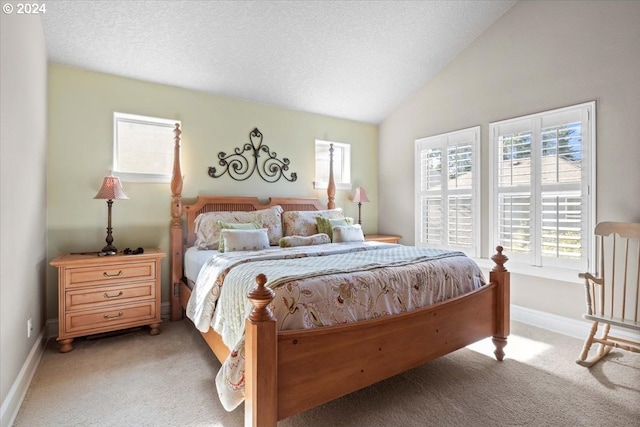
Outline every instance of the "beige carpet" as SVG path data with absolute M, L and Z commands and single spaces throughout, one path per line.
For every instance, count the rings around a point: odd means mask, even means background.
M 582 345 L 581 340 L 514 323 L 504 362 L 494 361 L 490 342 L 482 342 L 360 391 L 280 422 L 278 426 L 458 426 L 640 426 L 640 355 L 614 350 L 606 360 L 589 370 L 573 363 Z M 219 403 L 214 382 L 219 365 L 202 339 L 188 321 L 174 323 L 164 322 L 160 336 L 149 336 L 145 329 L 113 337 L 77 340 L 73 352 L 58 354 L 55 340 L 50 341 L 15 422 L 15 426 L 218 426 L 233 427 L 243 425 L 243 406 L 228 414 Z

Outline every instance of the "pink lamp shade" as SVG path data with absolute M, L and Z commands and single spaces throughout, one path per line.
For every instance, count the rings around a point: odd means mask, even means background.
M 103 181 L 102 186 L 94 198 L 95 199 L 106 199 L 110 200 L 119 199 L 128 199 L 128 197 L 125 193 L 121 185 L 119 178 L 114 176 L 106 176 Z
M 366 203 L 371 201 L 367 198 L 367 197 L 364 189 L 360 187 L 356 188 L 353 200 L 354 203 Z
M 370 202 L 366 195 L 366 194 L 363 188 L 359 187 L 355 190 L 353 201 L 353 202 L 358 204 L 358 224 L 361 224 L 361 209 L 362 203 L 365 203 Z

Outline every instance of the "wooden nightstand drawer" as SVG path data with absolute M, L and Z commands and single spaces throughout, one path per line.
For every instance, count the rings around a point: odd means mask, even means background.
M 154 262 L 140 262 L 136 263 L 129 263 L 105 265 L 97 268 L 95 266 L 87 267 L 70 268 L 65 271 L 65 275 L 66 289 L 73 288 L 111 283 L 123 283 L 138 280 L 154 280 L 156 271 Z
M 71 335 L 79 333 L 90 334 L 92 330 L 103 331 L 108 329 L 112 329 L 116 326 L 124 328 L 130 323 L 139 325 L 142 322 L 156 318 L 156 310 L 154 301 L 150 301 L 142 303 L 118 306 L 97 310 L 90 310 L 66 313 L 65 318 L 66 335 Z
M 65 302 L 66 310 L 70 311 L 91 308 L 98 308 L 115 304 L 130 303 L 143 300 L 155 299 L 155 281 L 149 282 L 138 282 L 131 284 L 127 284 L 111 286 L 92 287 L 84 289 L 76 289 L 66 292 L 65 297 Z

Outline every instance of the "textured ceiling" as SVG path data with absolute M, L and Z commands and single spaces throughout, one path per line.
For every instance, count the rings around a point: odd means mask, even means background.
M 50 0 L 42 18 L 49 60 L 53 62 L 147 81 L 160 83 L 282 107 L 371 123 L 379 123 L 405 99 L 423 85 L 513 5 L 514 1 L 166 1 L 72 1 Z

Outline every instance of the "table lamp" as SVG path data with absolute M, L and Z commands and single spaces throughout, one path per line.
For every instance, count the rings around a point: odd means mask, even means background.
M 353 200 L 354 203 L 358 203 L 358 224 L 362 225 L 361 224 L 361 207 L 362 203 L 366 203 L 371 201 L 367 198 L 364 188 L 359 187 L 355 189 L 355 194 Z
M 108 207 L 108 221 L 106 242 L 107 244 L 102 250 L 102 252 L 107 253 L 113 252 L 117 254 L 117 248 L 112 244 L 113 242 L 111 222 L 111 213 L 113 200 L 118 199 L 128 199 L 127 195 L 125 194 L 118 177 L 110 176 L 106 176 L 103 181 L 102 186 L 94 198 L 95 199 L 106 199 Z

